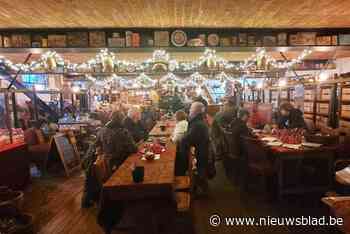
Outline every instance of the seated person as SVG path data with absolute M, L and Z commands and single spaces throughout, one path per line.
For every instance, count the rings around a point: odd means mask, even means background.
M 135 142 L 137 143 L 147 138 L 147 134 L 145 129 L 141 122 L 141 114 L 140 110 L 136 107 L 131 107 L 128 112 L 128 114 L 126 118 L 124 120 L 124 124 L 125 128 L 129 131 Z
M 109 160 L 110 167 L 111 171 L 119 167 L 130 154 L 137 152 L 137 147 L 131 135 L 127 129 L 123 126 L 123 122 L 124 116 L 121 112 L 115 112 L 112 117 L 112 120 L 110 121 L 98 132 L 97 137 L 96 147 L 101 147 L 104 154 Z
M 305 122 L 303 117 L 303 113 L 298 109 L 294 108 L 290 103 L 286 102 L 281 104 L 279 108 L 279 112 L 277 118 L 277 127 L 281 129 L 287 128 L 288 129 L 300 128 L 307 129 L 307 126 Z
M 176 125 L 173 133 L 171 139 L 173 142 L 177 144 L 177 143 L 181 142 L 181 141 L 184 136 L 186 132 L 188 127 L 187 116 L 185 112 L 180 110 L 175 113 L 176 121 Z

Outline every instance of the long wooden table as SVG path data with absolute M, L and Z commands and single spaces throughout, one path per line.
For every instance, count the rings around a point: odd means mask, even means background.
M 131 155 L 125 161 L 112 175 L 103 186 L 101 202 L 102 209 L 112 209 L 116 204 L 120 204 L 123 208 L 124 217 L 131 217 L 132 222 L 136 224 L 134 232 L 138 234 L 145 233 L 160 233 L 157 229 L 159 222 L 171 229 L 172 227 L 171 223 L 175 220 L 174 217 L 176 210 L 176 205 L 174 193 L 175 169 L 176 146 L 169 139 L 166 145 L 166 151 L 160 154 L 160 159 L 151 161 L 141 160 L 141 154 L 137 153 Z M 143 182 L 135 183 L 132 177 L 132 171 L 135 166 L 144 166 L 144 178 Z M 139 150 L 143 149 L 145 142 L 139 146 Z
M 145 161 L 141 159 L 141 154 L 136 153 L 128 157 L 125 161 L 114 173 L 104 185 L 103 190 L 104 196 L 108 196 L 109 200 L 133 200 L 158 197 L 171 195 L 173 191 L 173 185 L 175 177 L 174 174 L 176 150 L 176 146 L 172 143 L 168 142 L 166 146 L 166 151 L 162 153 L 159 160 Z M 140 183 L 133 182 L 132 175 L 132 170 L 135 165 L 144 167 L 144 181 Z M 140 149 L 142 148 L 144 144 L 140 144 Z
M 278 190 L 280 199 L 283 195 L 290 194 L 302 194 L 308 192 L 326 192 L 331 186 L 333 179 L 333 167 L 336 150 L 336 146 L 323 146 L 316 148 L 301 147 L 300 149 L 292 149 L 281 146 L 269 146 L 270 157 L 277 175 Z M 310 172 L 310 176 L 307 172 L 305 175 L 305 171 Z M 261 139 L 261 135 L 257 138 Z

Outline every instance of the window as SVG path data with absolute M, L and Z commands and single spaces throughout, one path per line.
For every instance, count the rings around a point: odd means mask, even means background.
M 206 83 L 206 85 L 208 89 L 208 91 L 211 96 L 215 104 L 220 103 L 221 99 L 225 96 L 225 91 L 224 84 L 222 83 L 218 80 L 207 80 Z
M 34 85 L 37 90 L 43 90 L 48 88 L 48 76 L 45 74 L 26 74 L 22 75 L 22 83 L 26 88 L 31 89 L 32 89 Z

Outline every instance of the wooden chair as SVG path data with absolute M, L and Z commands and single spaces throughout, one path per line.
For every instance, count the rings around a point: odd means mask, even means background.
M 343 220 L 343 225 L 337 227 L 344 233 L 349 233 L 350 231 L 350 221 L 349 223 L 350 217 L 350 196 L 337 196 L 333 197 L 331 196 L 329 197 L 325 197 L 321 199 L 322 202 L 329 207 L 330 213 L 333 216 L 344 219 Z
M 175 179 L 175 191 L 183 191 L 192 192 L 193 173 L 194 167 L 193 169 L 194 162 L 193 164 L 194 158 L 194 149 L 195 148 L 191 147 L 188 157 L 188 162 L 189 160 L 188 167 L 188 175 L 184 176 L 176 176 Z
M 177 205 L 177 212 L 181 213 L 184 212 L 188 212 L 191 208 L 191 196 L 189 192 L 177 192 L 175 193 Z
M 46 170 L 46 166 L 51 145 L 50 142 L 46 142 L 43 134 L 41 130 L 33 128 L 29 128 L 24 131 L 24 137 L 25 141 L 28 145 L 29 156 L 31 161 L 35 163 L 40 169 L 43 172 L 47 171 Z
M 176 215 L 177 219 L 177 231 L 178 229 L 182 230 L 178 233 L 187 233 L 189 234 L 194 233 L 193 224 L 193 215 L 192 204 L 191 193 L 189 192 L 177 192 L 176 191 L 175 196 L 177 207 L 177 211 Z
M 243 137 L 243 148 L 245 160 L 245 170 L 244 174 L 245 180 L 243 185 L 247 190 L 249 183 L 248 178 L 253 177 L 258 177 L 262 178 L 266 193 L 267 192 L 268 180 L 274 173 L 273 167 L 268 157 L 269 153 L 268 148 L 263 145 L 262 142 L 257 139 L 248 137 Z
M 100 185 L 102 186 L 107 180 L 110 176 L 111 174 L 108 160 L 102 155 L 104 154 L 99 154 L 97 157 L 96 161 L 94 163 L 94 174 L 99 182 Z

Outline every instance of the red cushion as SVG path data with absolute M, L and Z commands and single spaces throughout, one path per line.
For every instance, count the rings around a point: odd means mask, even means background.
M 35 130 L 36 129 L 30 128 L 24 131 L 24 138 L 26 143 L 30 146 L 30 145 L 34 145 L 38 144 L 37 136 Z
M 50 149 L 50 145 L 48 144 L 39 144 L 37 145 L 33 145 L 28 147 L 29 152 L 33 154 L 48 154 L 48 153 Z

